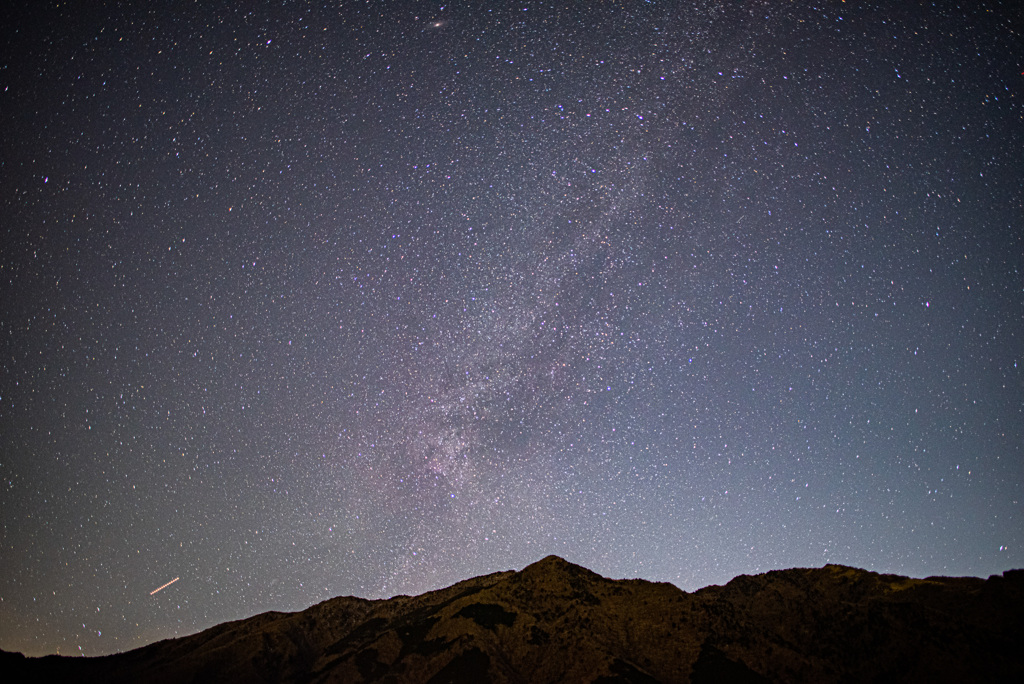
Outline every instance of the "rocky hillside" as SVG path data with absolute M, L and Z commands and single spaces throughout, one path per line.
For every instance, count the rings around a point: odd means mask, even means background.
M 739 578 L 689 594 L 672 585 L 638 580 L 610 580 L 552 555 L 518 572 L 503 572 L 475 578 L 421 596 L 375 601 L 344 597 L 333 599 L 297 613 L 268 613 L 124 653 L 100 658 L 28 658 L 0 651 L 0 672 L 15 676 L 5 681 L 185 682 L 709 682 L 1024 681 L 1024 658 L 1020 646 L 1024 628 L 1024 571 L 1012 571 L 988 579 L 936 577 L 920 580 L 831 565 L 818 569 L 793 569 Z

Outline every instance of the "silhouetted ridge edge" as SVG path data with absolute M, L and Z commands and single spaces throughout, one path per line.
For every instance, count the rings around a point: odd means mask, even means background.
M 0 651 L 0 668 L 14 681 L 69 679 L 109 683 L 144 681 L 149 684 L 191 681 L 316 682 L 635 682 L 786 681 L 1024 681 L 1024 666 L 1018 641 L 1024 630 L 1024 571 L 1012 570 L 986 579 L 937 577 L 917 579 L 831 564 L 820 568 L 798 568 L 737 577 L 726 584 L 687 593 L 668 583 L 610 579 L 552 554 L 518 570 L 478 576 L 422 595 L 375 600 L 338 596 L 296 613 L 269 612 L 135 650 L 101 658 L 30 658 Z

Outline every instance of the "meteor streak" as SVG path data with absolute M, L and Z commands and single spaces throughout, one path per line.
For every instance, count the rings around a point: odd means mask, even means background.
M 153 595 L 169 586 L 174 583 L 180 579 L 180 577 L 177 577 L 172 580 L 154 590 L 150 592 L 150 595 Z

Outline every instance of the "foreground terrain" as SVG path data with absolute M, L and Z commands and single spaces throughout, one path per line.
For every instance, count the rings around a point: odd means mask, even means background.
M 818 569 L 792 569 L 739 578 L 689 594 L 672 585 L 638 580 L 610 580 L 552 555 L 523 569 L 482 576 L 415 597 L 402 596 L 376 601 L 340 596 L 296 613 L 267 613 L 210 628 L 198 634 L 100 658 L 28 657 L 0 651 L 0 670 L 8 681 L 181 682 L 233 681 L 262 682 L 705 682 L 1024 681 L 1024 660 L 1019 643 L 1024 630 L 1024 571 L 1011 571 L 988 579 L 936 577 L 920 580 L 833 565 Z

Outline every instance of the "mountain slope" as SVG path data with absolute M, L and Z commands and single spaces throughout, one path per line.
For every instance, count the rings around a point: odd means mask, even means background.
M 1024 628 L 1024 570 L 988 578 L 931 578 L 919 580 L 833 565 L 738 577 L 727 584 L 687 593 L 669 584 L 632 580 L 609 580 L 552 555 L 520 571 L 490 574 L 419 596 L 372 601 L 348 597 L 332 599 L 297 613 L 268 613 L 117 655 L 88 659 L 51 657 L 35 659 L 0 652 L 0 670 L 21 677 L 117 682 L 243 681 L 254 682 L 640 682 L 887 681 L 1024 681 L 1024 661 L 1017 645 Z

